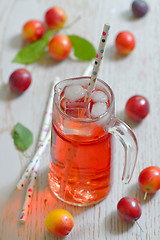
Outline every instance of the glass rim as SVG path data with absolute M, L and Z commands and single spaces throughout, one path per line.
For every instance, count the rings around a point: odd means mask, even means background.
M 114 107 L 115 97 L 114 99 L 114 94 L 111 88 L 107 83 L 102 80 L 98 78 L 97 79 L 96 81 L 101 83 L 106 87 L 109 92 L 111 97 L 110 102 L 110 106 L 108 107 L 106 112 L 95 118 L 88 118 L 86 119 L 76 118 L 67 114 L 61 109 L 60 110 L 58 98 L 55 98 L 55 95 L 58 95 L 56 90 L 58 86 L 59 85 L 66 81 L 66 82 L 70 80 L 70 81 L 83 79 L 86 80 L 90 80 L 90 76 L 83 76 L 81 77 L 76 77 L 64 79 L 57 83 L 54 87 L 54 100 L 57 108 L 61 115 L 62 115 L 66 118 L 72 119 L 73 121 L 84 122 L 91 123 L 89 122 L 94 122 L 98 121 L 104 117 L 106 117 L 111 112 Z M 96 85 L 95 86 L 96 88 Z

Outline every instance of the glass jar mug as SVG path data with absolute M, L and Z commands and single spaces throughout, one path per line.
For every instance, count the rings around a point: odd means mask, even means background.
M 123 122 L 115 117 L 115 100 L 114 95 L 111 89 L 104 81 L 97 79 L 96 85 L 89 102 L 84 102 L 84 96 L 89 83 L 90 77 L 79 77 L 64 80 L 59 82 L 55 87 L 53 106 L 50 159 L 50 163 L 48 176 L 50 189 L 58 198 L 69 204 L 80 206 L 85 206 L 99 202 L 107 196 L 110 190 L 112 183 L 112 176 L 113 166 L 112 162 L 114 154 L 112 140 L 113 135 L 119 139 L 123 146 L 125 151 L 125 161 L 122 179 L 125 183 L 129 182 L 132 176 L 137 158 L 138 147 L 136 137 L 130 128 Z M 70 96 L 67 94 L 70 90 Z

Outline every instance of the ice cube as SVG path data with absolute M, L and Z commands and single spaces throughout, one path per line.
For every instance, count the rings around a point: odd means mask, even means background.
M 72 86 L 67 86 L 65 89 L 64 93 L 64 97 L 70 100 L 71 101 L 76 101 L 84 97 L 85 93 L 85 91 L 83 87 L 79 85 L 70 85 Z
M 91 96 L 91 97 L 94 103 L 95 102 L 103 102 L 104 103 L 108 101 L 108 98 L 106 94 L 102 91 L 97 90 L 99 91 L 94 91 Z
M 68 114 L 70 116 L 77 118 L 89 118 L 90 116 L 90 102 L 66 102 L 65 109 L 66 114 Z
M 98 103 L 94 103 L 92 107 L 91 114 L 92 117 L 94 118 L 98 117 L 103 114 L 107 111 L 107 107 L 106 103 L 96 102 Z

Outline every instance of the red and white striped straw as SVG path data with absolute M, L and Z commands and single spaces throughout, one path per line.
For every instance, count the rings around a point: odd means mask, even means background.
M 86 94 L 85 99 L 85 101 L 89 101 L 90 99 L 91 94 L 95 86 L 95 85 L 97 78 L 98 73 L 101 61 L 103 58 L 104 49 L 106 44 L 107 38 L 109 34 L 110 25 L 108 22 L 106 25 L 105 23 L 103 30 L 100 41 L 97 54 L 96 53 L 96 58 L 94 64 L 92 73 L 91 77 Z

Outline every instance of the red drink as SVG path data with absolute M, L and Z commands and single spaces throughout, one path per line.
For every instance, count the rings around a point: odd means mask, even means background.
M 75 128 L 75 123 L 70 120 L 68 129 L 74 129 L 73 134 L 69 130 L 69 134 L 65 133 L 62 129 L 60 129 L 54 121 L 54 117 L 53 116 L 52 129 L 51 154 L 51 159 L 49 177 L 49 185 L 54 194 L 65 201 L 77 205 L 86 205 L 100 201 L 107 195 L 110 189 L 111 177 L 111 134 L 107 133 L 103 130 L 103 125 L 97 125 L 96 121 L 91 122 L 85 130 L 83 136 L 83 132 L 78 133 L 78 132 L 84 122 L 78 121 Z M 67 101 L 64 95 L 65 87 L 59 97 L 59 109 L 65 112 L 65 108 L 64 101 L 66 104 Z M 84 97 L 74 102 L 84 102 Z M 95 102 L 91 101 L 90 112 L 94 103 Z M 53 106 L 53 114 L 56 114 L 55 106 Z M 59 126 L 63 123 L 64 119 L 61 117 L 61 123 L 59 122 Z M 109 105 L 109 101 L 107 101 L 105 105 Z M 92 117 L 85 117 L 88 119 L 92 119 Z
M 69 141 L 69 137 L 65 135 L 61 132 L 57 130 L 53 123 L 52 134 L 51 157 L 52 161 L 50 164 L 49 182 L 51 190 L 58 196 L 67 202 L 71 202 L 73 204 L 80 204 L 84 205 L 99 201 L 105 197 L 108 193 L 110 189 L 111 159 L 111 134 L 105 134 L 101 137 L 97 137 L 96 131 L 92 137 L 84 140 L 75 136 L 75 140 L 73 140 L 75 135 L 69 136 L 73 139 Z M 64 165 L 68 165 L 67 169 Z
M 74 205 L 83 206 L 99 202 L 106 197 L 110 190 L 111 184 L 112 157 L 113 153 L 112 146 L 112 134 L 118 137 L 122 142 L 125 149 L 126 156 L 129 160 L 129 164 L 125 161 L 125 168 L 123 174 L 123 178 L 126 183 L 129 181 L 132 175 L 135 164 L 137 153 L 137 143 L 134 134 L 128 126 L 121 121 L 115 118 L 114 113 L 114 107 L 115 105 L 113 92 L 107 84 L 100 80 L 97 80 L 95 90 L 91 95 L 91 101 L 87 104 L 84 100 L 87 87 L 90 79 L 86 77 L 82 77 L 80 78 L 70 79 L 62 81 L 56 85 L 53 106 L 52 126 L 51 147 L 51 151 L 50 170 L 48 175 L 49 179 L 49 185 L 52 192 L 60 199 L 66 202 Z

